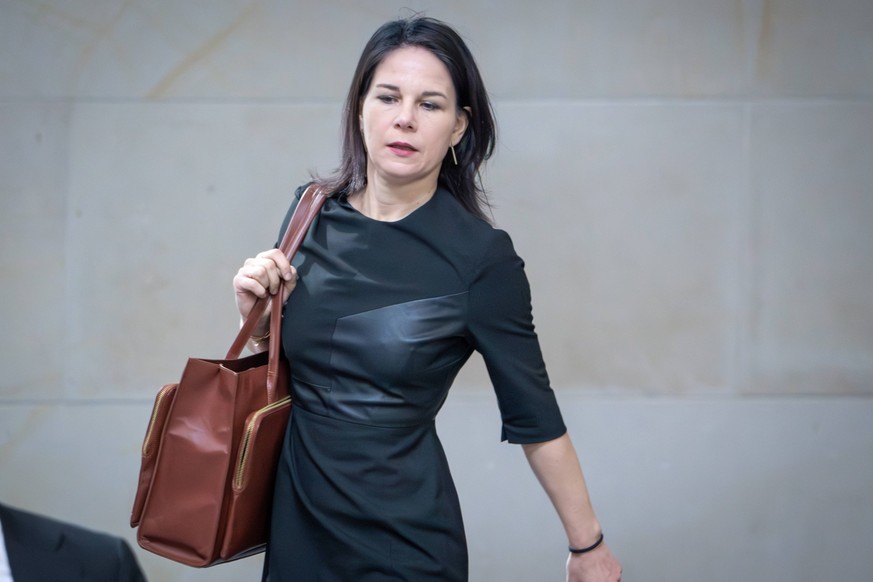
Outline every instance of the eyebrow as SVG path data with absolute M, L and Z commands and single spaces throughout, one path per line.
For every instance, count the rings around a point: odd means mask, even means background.
M 432 90 L 430 91 L 425 91 L 421 93 L 421 97 L 441 97 L 448 100 L 448 96 L 441 92 Z M 395 85 L 384 83 L 380 83 L 375 86 L 378 88 L 382 88 L 387 90 L 400 92 L 400 88 Z

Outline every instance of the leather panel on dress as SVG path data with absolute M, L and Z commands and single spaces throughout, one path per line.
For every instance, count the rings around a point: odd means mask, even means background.
M 450 386 L 460 368 L 473 351 L 466 337 L 464 324 L 468 297 L 467 292 L 401 303 L 339 318 L 332 335 L 330 365 L 334 375 L 329 397 L 328 415 L 352 421 L 385 426 L 409 426 L 433 420 L 445 399 Z

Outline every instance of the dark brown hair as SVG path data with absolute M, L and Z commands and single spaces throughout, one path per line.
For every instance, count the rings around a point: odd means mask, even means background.
M 363 98 L 368 91 L 376 69 L 390 52 L 403 47 L 421 47 L 431 52 L 446 66 L 453 82 L 458 100 L 456 107 L 460 110 L 466 107 L 469 121 L 467 129 L 455 149 L 458 161 L 456 166 L 450 152 L 443 161 L 438 178 L 439 184 L 449 190 L 462 206 L 473 214 L 487 221 L 486 209 L 490 207 L 478 174 L 481 164 L 492 155 L 496 138 L 496 128 L 491 103 L 473 56 L 459 34 L 446 24 L 433 18 L 415 16 L 383 24 L 371 37 L 362 52 L 346 99 L 342 123 L 342 161 L 334 174 L 321 182 L 332 192 L 355 192 L 365 188 L 367 181 L 367 155 L 362 137 L 359 117 Z

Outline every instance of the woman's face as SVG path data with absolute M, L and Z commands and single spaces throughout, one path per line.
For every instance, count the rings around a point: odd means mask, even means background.
M 446 66 L 428 50 L 418 47 L 404 47 L 390 52 L 375 70 L 369 90 L 363 97 L 360 118 L 362 133 L 368 157 L 367 175 L 369 184 L 377 183 L 392 186 L 419 186 L 435 190 L 441 165 L 450 147 L 459 142 L 467 126 L 467 115 L 464 110 L 458 111 L 454 85 Z

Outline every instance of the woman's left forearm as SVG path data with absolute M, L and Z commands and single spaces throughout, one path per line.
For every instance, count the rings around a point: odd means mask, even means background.
M 583 473 L 575 450 L 568 433 L 556 439 L 540 443 L 522 445 L 524 452 L 532 469 L 555 508 L 567 534 L 569 545 L 578 548 L 589 547 L 597 541 L 602 532 L 591 503 Z

